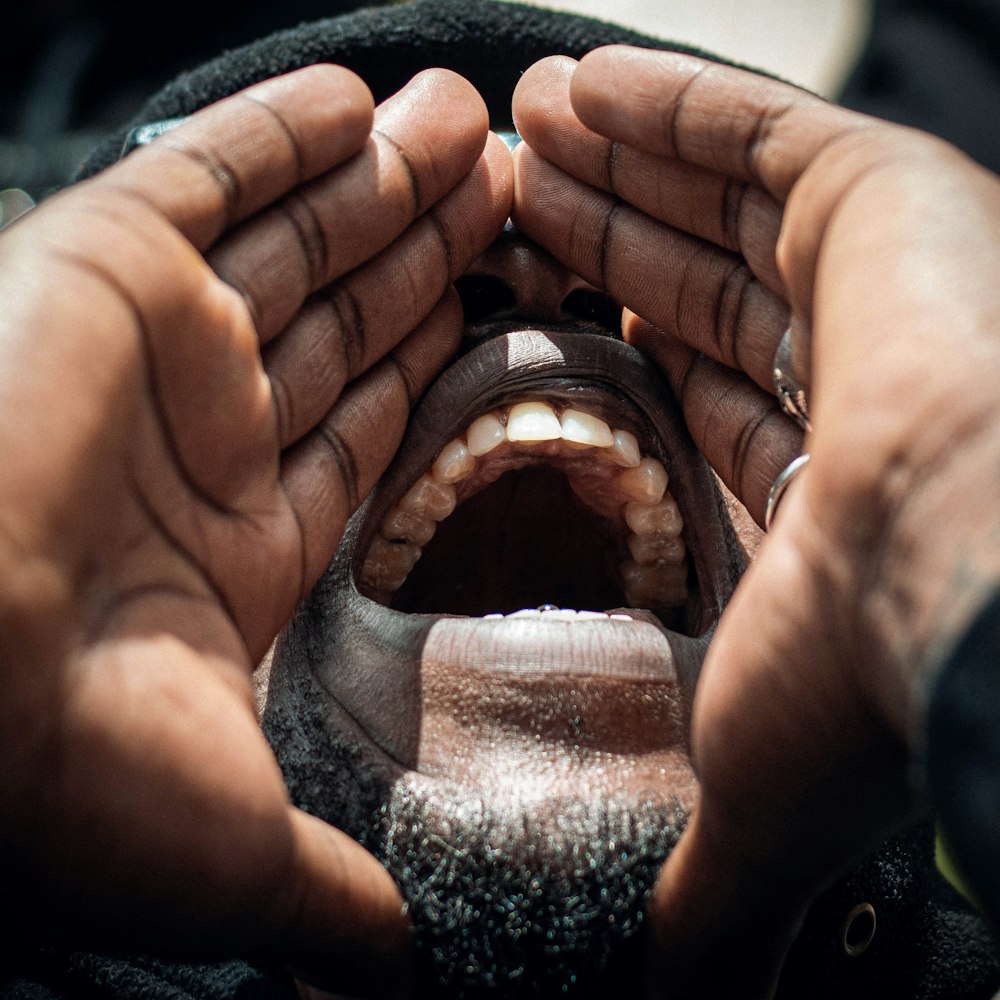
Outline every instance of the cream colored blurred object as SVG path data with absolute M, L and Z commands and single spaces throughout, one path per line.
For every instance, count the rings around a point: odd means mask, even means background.
M 737 62 L 765 70 L 826 96 L 835 96 L 857 58 L 870 26 L 871 0 L 613 0 L 528 0 L 536 5 L 579 13 L 620 24 L 661 38 L 691 44 Z

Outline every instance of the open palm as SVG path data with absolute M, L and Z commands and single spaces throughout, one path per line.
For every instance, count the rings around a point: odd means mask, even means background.
M 413 401 L 457 346 L 462 316 L 449 283 L 494 237 L 507 217 L 511 185 L 507 149 L 489 137 L 485 107 L 470 86 L 443 70 L 424 74 L 375 111 L 365 85 L 346 70 L 320 65 L 260 85 L 204 111 L 109 171 L 46 202 L 0 239 L 0 405 L 10 417 L 0 431 L 0 661 L 5 693 L 0 708 L 0 838 L 19 864 L 2 875 L 33 932 L 214 952 L 233 946 L 270 949 L 313 975 L 337 967 L 343 989 L 355 973 L 388 990 L 400 966 L 379 962 L 379 953 L 404 953 L 408 935 L 392 880 L 354 842 L 289 806 L 279 771 L 256 723 L 249 675 L 277 631 L 325 567 L 348 518 L 393 455 Z

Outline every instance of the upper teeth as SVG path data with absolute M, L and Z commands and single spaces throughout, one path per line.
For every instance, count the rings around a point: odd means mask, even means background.
M 642 457 L 636 437 L 625 429 L 612 429 L 602 418 L 568 407 L 559 414 L 546 401 L 526 401 L 476 418 L 463 435 L 447 443 L 426 472 L 384 517 L 378 534 L 373 539 L 360 572 L 360 584 L 373 598 L 385 602 L 401 587 L 439 523 L 454 510 L 457 500 L 456 489 L 477 472 L 488 483 L 492 464 L 510 468 L 510 464 L 494 460 L 493 452 L 505 445 L 503 456 L 535 454 L 540 447 L 551 460 L 584 449 L 610 460 L 609 466 L 589 462 L 586 483 L 571 482 L 578 495 L 600 495 L 600 507 L 614 510 L 627 528 L 626 543 L 632 557 L 619 566 L 628 603 L 661 606 L 684 605 L 687 594 L 686 548 L 681 533 L 684 525 L 675 500 L 667 493 L 668 475 L 662 463 L 653 457 Z M 624 468 L 624 472 L 613 472 L 613 465 Z

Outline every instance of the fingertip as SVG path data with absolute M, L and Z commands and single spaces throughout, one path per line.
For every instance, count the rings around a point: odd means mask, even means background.
M 699 74 L 709 64 L 706 60 L 676 52 L 638 48 L 633 46 L 615 45 L 594 50 L 583 58 L 570 83 L 570 98 L 574 111 L 584 125 L 603 136 L 662 155 L 672 155 L 672 137 L 669 125 L 673 105 L 688 81 Z
M 412 979 L 412 929 L 401 894 L 386 869 L 356 841 L 316 817 L 291 808 L 296 841 L 296 859 L 288 888 L 284 920 L 275 943 L 280 956 L 299 979 L 340 994 L 393 998 L 408 996 Z
M 494 226 L 502 226 L 510 216 L 514 195 L 514 165 L 513 156 L 505 141 L 492 130 L 488 135 L 484 149 L 483 157 L 490 175 L 493 198 L 491 217 Z
M 403 89 L 415 98 L 435 102 L 439 113 L 454 118 L 456 125 L 482 136 L 484 144 L 489 127 L 489 111 L 483 98 L 474 85 L 459 73 L 440 67 L 435 67 L 418 72 Z
M 568 94 L 570 81 L 578 65 L 577 61 L 568 56 L 549 56 L 530 66 L 518 82 L 512 95 L 511 104 L 514 125 L 524 140 L 531 143 L 544 136 L 547 112 L 555 106 L 557 100 L 564 101 Z
M 561 172 L 529 146 L 523 145 L 515 150 L 513 161 L 514 188 L 511 215 L 514 225 L 532 239 L 541 240 L 544 236 L 544 218 L 549 211 Z
M 285 106 L 300 109 L 297 116 L 287 121 L 289 129 L 302 150 L 302 179 L 311 178 L 348 158 L 363 147 L 371 130 L 374 116 L 374 99 L 367 85 L 357 74 L 343 66 L 327 63 L 318 63 L 259 83 L 244 91 L 245 96 L 264 104 L 281 116 Z

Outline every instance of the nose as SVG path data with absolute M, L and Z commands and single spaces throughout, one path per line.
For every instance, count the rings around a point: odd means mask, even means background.
M 508 228 L 455 283 L 464 307 L 467 333 L 475 338 L 476 327 L 500 326 L 521 321 L 551 326 L 587 328 L 587 332 L 599 332 L 621 337 L 621 307 L 610 297 L 570 271 L 544 250 L 520 234 Z

